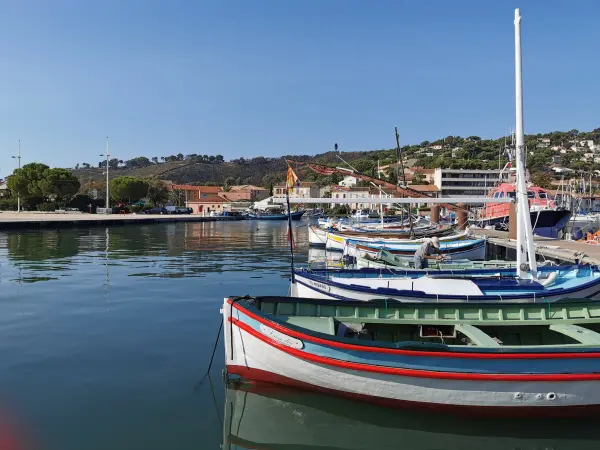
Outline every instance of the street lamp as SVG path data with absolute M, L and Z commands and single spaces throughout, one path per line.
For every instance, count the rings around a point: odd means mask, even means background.
M 98 156 L 106 156 L 106 201 L 105 203 L 106 213 L 108 213 L 109 205 L 109 159 L 110 155 L 109 150 L 109 139 L 107 136 L 106 141 L 106 152 L 105 154 L 101 154 Z
M 18 160 L 18 167 L 20 170 L 21 166 L 21 152 L 20 139 L 18 142 L 18 154 L 17 156 L 13 156 L 11 157 Z M 20 212 L 20 192 L 17 192 L 17 212 Z

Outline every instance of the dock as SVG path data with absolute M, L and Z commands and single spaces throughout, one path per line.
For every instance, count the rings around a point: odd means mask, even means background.
M 208 222 L 241 220 L 241 217 L 206 217 L 192 214 L 176 215 L 118 214 L 61 213 L 23 212 L 14 212 L 2 211 L 0 215 L 0 230 L 13 229 L 30 229 L 76 227 L 101 226 L 120 226 L 136 224 L 148 224 L 182 222 Z
M 541 256 L 550 259 L 556 259 L 573 263 L 577 262 L 585 264 L 600 265 L 600 245 L 588 244 L 584 242 L 554 239 L 536 236 L 534 239 L 536 246 L 536 253 Z M 508 239 L 508 232 L 483 229 L 469 229 L 470 234 L 480 237 L 485 237 L 489 243 L 501 247 L 516 250 L 516 240 Z

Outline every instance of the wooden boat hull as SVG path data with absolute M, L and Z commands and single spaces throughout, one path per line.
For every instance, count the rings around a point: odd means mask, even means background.
M 590 349 L 590 353 L 584 357 L 579 353 L 540 353 L 535 349 L 514 353 L 480 353 L 467 347 L 467 352 L 449 353 L 411 349 L 376 348 L 353 340 L 342 339 L 285 325 L 256 309 L 225 299 L 223 310 L 226 363 L 229 372 L 250 379 L 278 383 L 327 392 L 394 406 L 450 409 L 460 412 L 487 411 L 510 414 L 556 415 L 585 412 L 587 408 L 597 411 L 600 404 L 600 346 Z
M 509 268 L 516 268 L 516 262 L 501 261 L 499 260 L 485 261 L 449 260 L 441 262 L 433 260 L 428 262 L 428 270 L 456 270 L 479 269 L 487 269 L 496 268 L 500 269 Z M 400 266 L 388 264 L 383 261 L 364 257 L 356 256 L 356 267 L 359 269 L 365 268 L 378 269 L 389 269 L 414 270 L 414 266 L 410 260 L 404 259 L 405 265 Z
M 492 269 L 470 270 L 461 271 L 461 276 L 456 276 L 456 271 L 429 271 L 378 269 L 363 269 L 358 271 L 346 270 L 295 270 L 291 283 L 290 297 L 352 301 L 365 301 L 382 300 L 438 303 L 443 302 L 453 303 L 502 302 L 530 303 L 541 302 L 550 303 L 558 301 L 566 297 L 573 298 L 600 299 L 600 274 L 597 270 L 587 267 L 591 275 L 580 283 L 566 289 L 559 286 L 546 288 L 538 286 L 531 290 L 519 289 L 518 282 L 500 279 L 500 274 L 507 274 L 513 270 Z M 492 279 L 486 288 L 479 286 L 477 282 L 468 277 L 487 275 L 498 278 Z M 540 267 L 540 273 L 551 273 L 558 270 L 552 267 Z
M 269 214 L 259 215 L 250 213 L 252 214 L 248 214 L 248 218 L 252 220 L 287 220 L 289 215 L 285 214 Z M 291 220 L 300 220 L 305 211 L 300 211 L 298 212 L 291 212 Z
M 359 242 L 368 245 L 372 244 L 389 245 L 405 245 L 410 247 L 413 243 L 415 248 L 413 252 L 418 248 L 418 245 L 433 236 L 438 236 L 441 242 L 460 241 L 467 238 L 467 232 L 462 232 L 456 233 L 451 230 L 447 230 L 442 233 L 437 234 L 433 233 L 417 237 L 413 239 L 396 239 L 390 238 L 372 237 L 367 233 L 361 233 L 350 235 L 346 235 L 345 233 L 327 232 L 327 238 L 324 246 L 329 250 L 335 250 L 344 251 L 350 242 Z
M 384 248 L 392 254 L 399 257 L 412 260 L 417 249 L 420 244 L 393 247 L 376 243 L 371 243 L 356 241 L 349 241 L 344 250 L 344 254 L 353 257 L 364 257 L 368 255 L 373 258 L 377 257 L 380 249 Z M 442 253 L 455 259 L 482 260 L 486 258 L 486 241 L 482 239 L 467 241 L 446 242 L 440 239 Z

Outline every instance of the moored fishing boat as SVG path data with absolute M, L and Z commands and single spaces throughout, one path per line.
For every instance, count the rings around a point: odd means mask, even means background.
M 388 268 L 392 269 L 396 268 L 406 270 L 414 270 L 414 261 L 394 255 L 385 249 L 380 249 L 378 253 L 374 256 L 368 254 L 359 255 L 355 256 L 355 263 L 357 268 Z M 467 259 L 445 258 L 442 260 L 428 260 L 428 269 L 451 270 L 502 268 L 515 268 L 517 264 L 513 261 L 496 260 L 478 261 L 472 261 Z
M 388 269 L 332 270 L 318 270 L 296 269 L 293 273 L 290 291 L 292 297 L 302 297 L 326 299 L 372 301 L 377 299 L 435 303 L 446 302 L 465 302 L 469 303 L 484 302 L 554 302 L 567 297 L 596 299 L 600 298 L 600 270 L 591 266 L 574 265 L 538 267 L 537 277 L 516 277 L 514 269 L 467 269 L 459 271 L 453 270 L 396 270 Z
M 375 241 L 367 242 L 363 241 L 349 240 L 343 250 L 345 255 L 352 257 L 362 256 L 361 257 L 368 255 L 375 258 L 383 248 L 395 256 L 406 259 L 412 259 L 415 253 L 425 240 L 393 244 L 383 241 Z M 470 239 L 445 241 L 440 237 L 441 253 L 446 256 L 455 259 L 481 260 L 485 259 L 486 253 L 486 239 Z
M 460 412 L 485 412 L 495 414 L 561 415 L 597 413 L 600 409 L 600 306 L 594 302 L 568 301 L 552 304 L 423 305 L 382 300 L 366 304 L 354 301 L 345 302 L 281 297 L 225 298 L 222 311 L 224 320 L 226 365 L 228 372 L 249 379 L 290 385 L 395 406 L 447 409 Z
M 331 231 L 327 231 L 325 247 L 330 250 L 337 250 L 344 251 L 350 242 L 363 242 L 368 245 L 373 244 L 394 245 L 419 244 L 432 237 L 436 236 L 442 241 L 459 241 L 464 239 L 468 236 L 467 232 L 456 232 L 453 228 L 448 228 L 420 231 L 415 232 L 412 237 L 410 233 L 379 234 L 373 233 L 351 233 Z
M 258 220 L 288 220 L 288 214 L 286 213 L 264 212 L 265 213 L 257 212 L 255 213 L 249 213 L 248 216 L 249 219 Z M 291 220 L 300 220 L 305 211 L 298 211 L 296 212 L 290 212 Z

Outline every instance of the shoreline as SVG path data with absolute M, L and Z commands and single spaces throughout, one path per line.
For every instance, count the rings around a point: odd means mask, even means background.
M 0 230 L 29 229 L 38 229 L 99 226 L 123 226 L 127 225 L 184 222 L 203 222 L 236 221 L 242 220 L 237 217 L 205 217 L 197 215 L 157 215 L 135 214 L 115 214 L 103 215 L 84 213 L 71 213 L 11 212 L 2 211 L 0 215 Z

